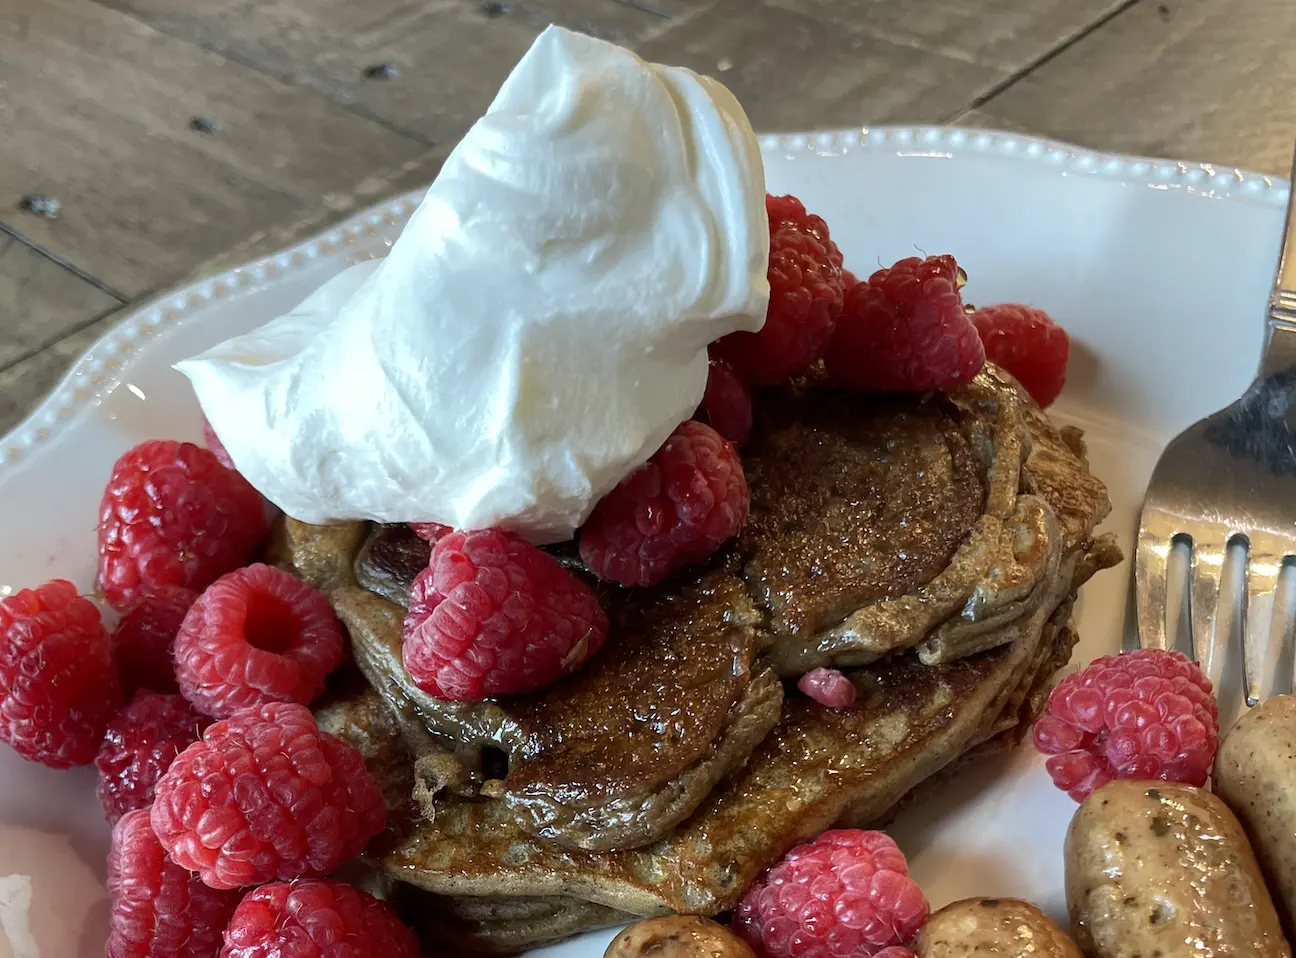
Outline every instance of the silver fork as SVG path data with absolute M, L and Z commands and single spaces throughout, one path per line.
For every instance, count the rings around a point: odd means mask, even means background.
M 1246 548 L 1246 584 L 1241 611 L 1242 671 L 1246 704 L 1254 705 L 1271 693 L 1276 680 L 1277 652 L 1291 638 L 1291 619 L 1277 620 L 1275 599 L 1283 566 L 1296 562 L 1296 203 L 1289 197 L 1285 231 L 1274 287 L 1269 303 L 1264 349 L 1255 380 L 1238 401 L 1188 428 L 1166 446 L 1153 472 L 1142 509 L 1135 566 L 1136 612 L 1141 647 L 1166 648 L 1175 644 L 1179 608 L 1167 608 L 1167 566 L 1176 543 L 1190 547 L 1189 618 L 1193 655 L 1213 679 L 1220 675 L 1228 652 L 1227 630 L 1216 628 L 1222 575 L 1230 545 Z

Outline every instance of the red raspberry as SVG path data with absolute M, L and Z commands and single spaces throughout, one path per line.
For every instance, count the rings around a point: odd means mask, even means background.
M 171 585 L 201 590 L 221 575 L 246 563 L 267 529 L 261 496 L 241 475 L 221 465 L 213 452 L 191 444 L 154 439 L 137 445 L 116 461 L 102 500 L 99 530 L 99 587 L 108 602 L 118 609 L 126 608 L 149 586 Z
M 690 420 L 680 425 L 662 447 L 599 502 L 581 531 L 579 549 L 582 560 L 596 576 L 630 586 L 650 586 L 688 565 L 707 559 L 740 530 L 748 515 L 750 499 L 741 461 L 734 447 L 709 426 Z
M 1048 406 L 1054 401 L 1064 385 L 1069 356 L 1069 336 L 1043 310 L 1020 304 L 1009 303 L 980 308 L 972 316 L 972 321 L 979 333 L 988 359 L 1009 372 L 1021 383 L 1040 406 Z
M 1036 721 L 1032 735 L 1037 749 L 1049 757 L 1046 766 L 1055 784 L 1078 802 L 1114 778 L 1173 781 L 1196 786 L 1204 785 L 1218 746 L 1218 710 L 1210 683 L 1198 665 L 1178 652 L 1148 649 L 1099 658 L 1082 671 L 1067 677 L 1052 691 L 1044 714 Z
M 401 922 L 392 908 L 366 892 L 339 881 L 306 880 L 300 882 L 267 884 L 247 894 L 237 908 L 225 932 L 220 958 L 420 958 L 422 952 L 412 931 Z
M 240 898 L 237 892 L 211 889 L 183 868 L 168 859 L 150 824 L 149 813 L 143 809 L 129 812 L 114 827 L 108 861 L 108 886 L 110 898 L 109 936 L 105 952 L 106 958 L 214 958 L 220 945 L 222 933 Z
M 452 527 L 434 522 L 412 522 L 408 525 L 419 537 L 430 544 L 434 545 L 447 534 L 452 531 Z
M 824 358 L 828 371 L 839 384 L 853 389 L 877 391 L 922 391 L 951 388 L 969 382 L 984 365 L 985 353 L 981 340 L 965 312 L 958 286 L 958 266 L 952 256 L 944 255 L 921 259 L 912 256 L 876 273 L 851 289 Z
M 874 953 L 873 958 L 917 958 L 914 952 L 907 948 L 900 946 L 891 946 Z
M 455 531 L 440 539 L 433 549 L 429 566 L 417 576 L 411 588 L 409 609 L 403 628 L 403 662 L 413 681 L 423 690 L 441 699 L 473 700 L 536 690 L 577 669 L 603 646 L 609 622 L 590 586 L 562 567 L 556 559 L 512 533 L 493 529 L 470 532 Z
M 66 580 L 53 580 L 35 589 L 25 589 L 0 601 L 0 738 L 24 757 L 57 769 L 86 764 L 93 760 L 109 720 L 121 703 L 121 689 L 109 635 L 102 625 L 99 610 Z
M 157 586 L 142 590 L 137 600 L 122 617 L 113 636 L 113 645 L 123 683 L 129 692 L 137 688 L 147 688 L 166 693 L 178 692 L 173 659 L 173 642 L 186 614 L 198 597 L 196 592 L 177 586 Z
M 928 917 L 930 907 L 918 885 L 909 877 L 906 860 L 892 839 L 878 831 L 828 830 L 812 842 L 797 846 L 749 887 L 734 913 L 733 928 L 766 958 L 835 958 L 886 954 L 885 949 L 908 941 Z
M 797 683 L 798 689 L 819 704 L 832 708 L 846 708 L 854 703 L 856 696 L 856 689 L 849 679 L 838 670 L 825 668 L 816 668 L 802 675 Z
M 197 713 L 187 701 L 178 695 L 167 695 L 141 689 L 129 704 L 110 723 L 95 761 L 99 774 L 98 796 L 109 822 L 113 823 L 129 811 L 146 808 L 151 804 L 157 782 L 176 756 L 199 738 L 209 721 Z
M 344 647 L 341 630 L 329 600 L 312 586 L 277 568 L 256 564 L 221 577 L 202 594 L 186 616 L 175 641 L 175 667 L 181 692 L 200 712 L 222 719 L 243 708 L 275 701 L 308 704 L 322 691 L 326 678 L 341 662 Z
M 712 345 L 715 356 L 730 363 L 741 377 L 753 384 L 776 384 L 821 358 L 843 306 L 842 258 L 823 219 L 807 212 L 801 202 L 793 196 L 766 196 L 766 203 L 770 224 L 770 254 L 767 274 L 770 285 L 770 300 L 764 325 L 759 332 L 738 331 L 722 338 Z
M 203 430 L 204 444 L 216 457 L 219 462 L 227 468 L 232 470 L 236 468 L 231 457 L 206 417 L 203 416 Z
M 309 710 L 299 704 L 273 703 L 247 709 L 211 725 L 198 741 L 175 758 L 158 783 L 151 813 L 152 827 L 175 863 L 197 873 L 212 888 L 232 888 L 323 873 L 358 855 L 385 824 L 384 802 L 358 751 L 319 729 Z
M 711 360 L 706 388 L 701 407 L 707 421 L 721 436 L 739 446 L 745 444 L 749 438 L 753 417 L 750 391 L 731 366 L 720 360 Z

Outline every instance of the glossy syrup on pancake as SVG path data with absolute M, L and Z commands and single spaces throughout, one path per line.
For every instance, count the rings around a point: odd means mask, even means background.
M 941 666 L 923 666 L 910 656 L 851 673 L 860 695 L 852 709 L 830 711 L 800 696 L 788 701 L 779 724 L 730 783 L 713 791 L 698 811 L 660 841 L 643 848 L 597 853 L 559 847 L 526 833 L 503 803 L 441 796 L 409 833 L 392 832 L 374 850 L 391 876 L 437 894 L 505 897 L 570 896 L 640 915 L 676 911 L 709 915 L 730 907 L 753 878 L 794 843 L 818 833 L 848 812 L 868 820 L 883 814 L 917 784 L 959 756 L 988 731 L 1036 662 L 1048 618 L 1041 609 L 1034 620 L 1018 624 L 1016 639 L 991 651 Z M 368 707 L 361 715 L 387 722 L 390 748 L 404 749 L 393 720 Z M 346 724 L 331 729 L 347 739 L 353 734 Z M 380 735 L 370 728 L 363 733 L 373 740 Z
M 1086 470 L 1080 445 L 1057 432 L 1009 380 L 989 368 L 972 387 L 948 397 L 881 400 L 810 386 L 762 394 L 759 433 L 745 459 L 753 487 L 753 519 L 736 544 L 713 564 L 653 590 L 605 596 L 614 626 L 607 650 L 574 678 L 536 697 L 498 702 L 443 703 L 412 693 L 399 662 L 400 600 L 427 552 L 401 527 L 285 528 L 286 564 L 327 590 L 352 633 L 358 661 L 422 753 L 492 743 L 511 751 L 508 775 L 480 787 L 489 800 L 464 801 L 467 791 L 423 788 L 425 827 L 388 866 L 407 880 L 445 894 L 572 895 L 633 913 L 712 907 L 731 890 L 719 865 L 682 867 L 696 843 L 733 862 L 734 881 L 838 817 L 879 815 L 916 784 L 1006 726 L 1004 716 L 1044 660 L 1046 624 L 1084 578 L 1117 558 L 1091 531 L 1108 508 L 1105 492 Z M 779 718 L 764 661 L 784 669 L 808 661 L 842 665 L 884 657 L 874 668 L 854 672 L 863 693 L 871 675 L 893 696 L 860 695 L 873 709 L 847 730 L 834 715 L 807 717 L 805 699 L 790 700 L 772 733 L 753 728 L 752 715 Z M 769 803 L 742 789 L 756 774 L 786 778 L 791 796 L 809 803 L 797 814 L 786 796 L 771 803 L 782 811 L 758 839 L 737 825 L 728 833 L 715 817 L 738 801 L 742 817 Z M 791 743 L 814 741 L 860 763 L 858 779 L 837 767 L 822 781 Z M 591 777 L 563 761 L 563 745 L 572 740 L 602 768 Z M 636 743 L 625 735 L 627 725 L 603 718 L 617 702 L 651 735 Z M 699 727 L 713 729 L 727 701 L 721 733 L 675 734 L 690 725 L 693 701 L 701 702 Z M 672 861 L 677 871 L 674 890 L 648 890 Z M 926 666 L 894 651 L 917 644 Z M 634 688 L 651 708 L 636 709 L 623 690 Z M 888 556 L 878 542 L 898 543 L 905 556 Z M 724 786 L 712 788 L 749 758 L 748 765 Z
M 400 872 L 386 872 L 381 893 L 395 902 L 430 946 L 450 947 L 453 953 L 476 952 L 508 954 L 558 941 L 577 932 L 630 921 L 636 916 L 577 898 L 561 896 L 455 896 L 434 894 L 392 877 Z M 942 787 L 965 766 L 1016 746 L 1046 697 L 1051 673 L 1069 658 L 1076 637 L 1069 625 L 1061 625 L 1070 609 L 1062 606 L 1052 619 L 1033 665 L 992 724 L 984 724 L 981 733 L 990 737 L 972 746 L 952 762 L 879 814 L 874 801 L 844 811 L 836 824 L 842 827 L 885 827 L 899 807 Z M 347 691 L 352 699 L 337 699 L 320 712 L 321 723 L 344 738 L 372 745 L 386 740 L 390 754 L 375 765 L 385 769 L 408 767 L 409 761 L 380 696 L 368 689 Z M 394 810 L 393 821 L 408 822 L 411 805 L 408 795 L 399 796 L 401 786 L 409 787 L 406 773 L 392 791 L 406 807 Z M 399 826 L 386 836 L 387 846 L 400 842 L 406 832 Z M 385 854 L 383 845 L 374 850 Z
M 695 570 L 667 590 L 608 589 L 600 596 L 618 639 L 583 670 L 539 693 L 503 701 L 443 702 L 424 693 L 411 682 L 400 660 L 401 607 L 355 583 L 352 560 L 373 551 L 363 526 L 311 527 L 289 521 L 283 525 L 284 547 L 298 572 L 312 577 L 327 592 L 350 633 L 356 662 L 392 707 L 406 715 L 407 730 L 421 723 L 429 734 L 467 746 L 497 748 L 508 755 L 507 777 L 481 782 L 482 791 L 503 801 L 526 827 L 543 838 L 590 850 L 648 844 L 686 817 L 721 778 L 739 766 L 777 721 L 784 690 L 772 672 L 758 663 L 757 613 L 740 579 L 723 563 Z
M 757 402 L 752 441 L 744 449 L 743 462 L 752 498 L 749 518 L 743 532 L 746 578 L 768 612 L 767 628 L 773 636 L 812 635 L 836 625 L 857 609 L 880 599 L 904 595 L 937 577 L 949 564 L 982 513 L 985 500 L 983 474 L 955 417 L 958 410 L 939 398 L 916 402 L 908 397 L 884 397 L 865 404 L 851 394 L 830 389 L 765 391 Z

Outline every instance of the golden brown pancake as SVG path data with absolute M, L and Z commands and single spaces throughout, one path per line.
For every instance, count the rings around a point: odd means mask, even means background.
M 1108 509 L 1106 495 L 1081 458 L 1011 380 L 989 367 L 973 384 L 948 396 L 867 397 L 811 383 L 759 393 L 752 441 L 743 456 L 752 496 L 751 517 L 741 536 L 717 559 L 649 590 L 598 586 L 612 625 L 605 649 L 577 674 L 535 695 L 466 703 L 442 702 L 416 688 L 400 663 L 400 624 L 410 581 L 427 560 L 428 547 L 404 527 L 284 525 L 281 562 L 327 592 L 349 629 L 360 668 L 400 717 L 407 744 L 421 757 L 420 794 L 428 798 L 441 789 L 496 797 L 530 835 L 574 849 L 603 851 L 650 846 L 695 811 L 718 782 L 741 767 L 778 719 L 783 694 L 774 674 L 794 676 L 815 665 L 857 666 L 915 645 L 924 664 L 938 665 L 1012 641 L 1015 623 L 1032 619 L 1083 562 L 1097 568 L 1111 559 L 1089 541 L 1094 526 Z
M 423 805 L 421 819 L 406 831 L 395 829 L 375 851 L 389 876 L 443 896 L 572 897 L 641 916 L 676 911 L 711 915 L 731 907 L 751 880 L 795 843 L 813 836 L 848 813 L 859 821 L 879 817 L 911 789 L 986 738 L 1022 683 L 1037 674 L 1040 647 L 1057 636 L 1047 625 L 1060 605 L 1064 617 L 1072 582 L 1059 578 L 1056 593 L 1029 617 L 1011 625 L 1015 637 L 992 650 L 939 666 L 924 666 L 912 655 L 897 656 L 850 673 L 859 697 L 851 709 L 827 709 L 800 695 L 788 698 L 778 725 L 760 744 L 743 770 L 711 793 L 696 812 L 664 838 L 647 847 L 598 853 L 559 847 L 523 830 L 507 805 L 498 799 L 465 799 L 444 791 Z M 386 750 L 368 757 L 380 767 L 401 766 L 387 752 L 405 750 L 396 722 L 372 705 L 377 696 L 368 692 L 369 703 L 338 713 L 328 727 L 344 738 L 373 744 L 384 732 L 371 726 L 355 730 L 353 717 L 386 724 Z

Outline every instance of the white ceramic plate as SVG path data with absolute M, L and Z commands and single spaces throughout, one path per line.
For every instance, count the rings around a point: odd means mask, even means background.
M 1086 428 L 1095 472 L 1108 483 L 1115 509 L 1109 522 L 1129 554 L 1141 494 L 1160 447 L 1177 430 L 1236 397 L 1252 374 L 1261 342 L 1263 306 L 1275 263 L 1287 183 L 1209 166 L 1102 155 L 1017 136 L 925 127 L 767 137 L 762 140 L 769 190 L 795 193 L 827 218 L 849 266 L 859 275 L 917 251 L 954 253 L 971 277 L 964 294 L 970 302 L 1025 301 L 1045 308 L 1070 331 L 1075 342 L 1069 384 L 1056 407 L 1057 417 Z M 58 576 L 92 587 L 97 503 L 112 460 L 130 445 L 150 437 L 200 438 L 198 406 L 171 363 L 277 316 L 351 262 L 383 255 L 420 197 L 414 193 L 371 210 L 298 247 L 172 293 L 128 315 L 75 365 L 66 379 L 26 422 L 0 442 L 0 594 Z M 107 906 L 103 880 L 108 833 L 94 795 L 93 771 L 56 772 L 24 762 L 0 746 L 0 958 L 35 958 L 72 958 L 102 955 Z M 1074 804 L 1054 788 L 1029 748 L 958 778 L 943 802 L 910 809 L 892 829 L 934 906 L 971 894 L 1022 895 L 1063 916 L 1061 841 Z M 1101 575 L 1082 592 L 1078 663 L 1119 648 L 1127 621 L 1128 565 Z M 550 956 L 599 956 L 611 933 L 602 933 L 544 951 Z M 29 880 L 31 907 L 25 936 L 20 904 Z

